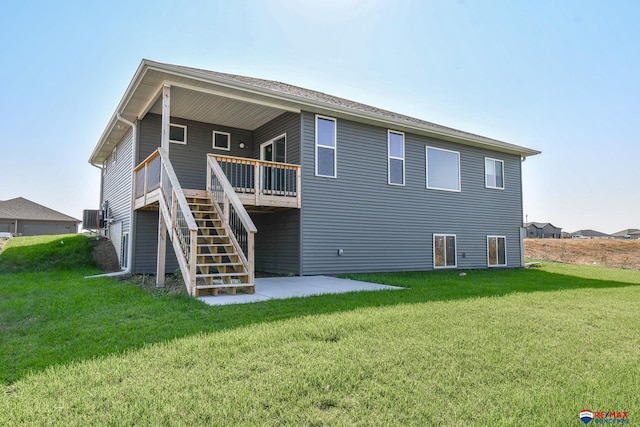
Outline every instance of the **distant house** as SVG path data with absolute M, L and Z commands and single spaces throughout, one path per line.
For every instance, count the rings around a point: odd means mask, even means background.
M 562 238 L 562 228 L 557 227 L 549 223 L 545 223 L 532 222 L 524 224 L 527 231 L 527 238 Z
M 612 234 L 610 236 L 616 239 L 640 239 L 640 229 L 626 229 Z
M 0 201 L 0 232 L 26 236 L 62 234 L 77 233 L 79 225 L 81 221 L 72 217 L 36 203 L 21 197 L 10 199 L 11 200 Z
M 593 230 L 588 229 L 586 230 L 579 230 L 571 233 L 571 238 L 588 239 L 607 239 L 612 238 L 610 235 L 600 232 Z

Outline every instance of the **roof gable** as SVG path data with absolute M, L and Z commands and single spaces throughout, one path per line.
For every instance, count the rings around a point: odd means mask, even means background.
M 80 220 L 54 210 L 21 197 L 16 198 L 4 201 L 0 201 L 0 218 L 10 219 L 25 220 L 52 221 L 81 222 Z

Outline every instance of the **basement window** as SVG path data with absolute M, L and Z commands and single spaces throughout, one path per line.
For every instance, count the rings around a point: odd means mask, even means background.
M 506 237 L 502 236 L 488 236 L 487 239 L 488 267 L 503 267 L 507 266 L 506 255 Z
M 174 124 L 170 124 L 169 142 L 178 144 L 187 145 L 187 126 L 183 125 Z
M 231 147 L 231 134 L 226 132 L 213 131 L 213 148 L 216 149 L 230 151 Z
M 456 235 L 438 234 L 434 234 L 433 238 L 434 256 L 434 268 L 453 268 L 457 267 L 456 246 Z

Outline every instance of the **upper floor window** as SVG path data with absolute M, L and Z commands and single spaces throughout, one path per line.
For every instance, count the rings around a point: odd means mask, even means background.
M 430 189 L 436 189 L 450 191 L 461 191 L 460 166 L 460 153 L 455 151 L 426 146 L 426 187 Z
M 174 124 L 170 124 L 169 138 L 169 142 L 179 144 L 183 144 L 183 145 L 187 143 L 187 126 L 183 125 Z
M 506 255 L 506 237 L 502 236 L 488 236 L 487 239 L 488 267 L 499 266 L 507 266 Z
M 405 185 L 405 170 L 404 166 L 405 160 L 405 154 L 404 133 L 392 131 L 388 130 L 388 183 L 394 185 Z
M 504 189 L 504 178 L 503 174 L 504 168 L 504 162 L 501 160 L 490 158 L 485 158 L 485 186 L 488 188 Z
M 231 134 L 226 132 L 213 131 L 213 148 L 223 150 L 230 151 L 231 147 Z
M 337 142 L 337 132 L 336 119 L 322 116 L 316 115 L 315 155 L 316 159 L 315 165 L 316 169 L 316 176 L 323 176 L 335 178 L 337 176 L 336 172 L 337 164 L 336 154 Z

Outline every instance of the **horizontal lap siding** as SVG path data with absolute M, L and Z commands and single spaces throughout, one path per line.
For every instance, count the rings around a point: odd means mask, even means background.
M 134 257 L 134 274 L 156 274 L 157 266 L 158 226 L 159 215 L 157 211 L 139 210 L 135 212 L 136 218 L 135 241 L 136 241 Z M 173 248 L 172 243 L 167 234 L 167 248 L 165 269 L 165 273 L 170 274 L 180 269 Z
M 103 183 L 103 201 L 108 201 L 110 216 L 114 222 L 122 222 L 122 233 L 129 233 L 131 228 L 132 179 L 133 159 L 133 132 L 131 128 L 117 146 L 117 160 L 113 164 L 111 155 L 107 160 L 107 165 Z M 120 247 L 115 250 L 119 251 Z
M 260 145 L 277 137 L 286 133 L 286 163 L 300 164 L 300 114 L 292 113 L 285 113 L 268 123 L 262 126 L 254 131 L 254 146 L 253 157 L 260 159 Z
M 232 128 L 177 118 L 171 118 L 171 124 L 187 125 L 187 145 L 170 143 L 169 150 L 169 156 L 173 167 L 183 189 L 197 189 L 202 190 L 206 188 L 207 153 L 244 157 L 249 157 L 253 151 L 253 136 L 252 131 L 242 129 Z M 161 116 L 153 114 L 148 114 L 143 121 L 140 146 L 141 160 L 145 158 L 160 146 L 161 140 Z M 213 149 L 213 130 L 231 133 L 231 151 Z M 242 141 L 246 147 L 242 150 L 239 146 Z
M 257 271 L 288 274 L 290 273 L 299 274 L 300 264 L 300 213 L 298 208 L 272 213 L 251 216 L 257 228 L 255 261 Z M 266 142 L 286 133 L 286 163 L 300 164 L 300 115 L 293 113 L 285 113 L 254 131 L 254 150 L 253 154 L 255 158 L 260 158 L 260 144 Z
M 387 183 L 387 129 L 337 119 L 337 179 L 315 177 L 315 115 L 306 113 L 303 117 L 303 207 L 302 211 L 303 245 L 303 274 L 337 273 L 341 272 L 423 270 L 433 268 L 433 233 L 457 234 L 458 268 L 483 268 L 487 266 L 486 235 L 506 235 L 509 266 L 520 266 L 519 231 L 522 217 L 520 185 L 520 160 L 518 156 L 506 155 L 409 134 L 405 134 L 405 150 L 406 186 L 392 186 Z M 461 152 L 462 191 L 460 193 L 426 189 L 425 149 L 427 145 Z M 484 187 L 484 155 L 505 161 L 506 190 L 491 190 Z M 343 249 L 344 254 L 339 257 L 337 249 Z
M 257 228 L 255 248 L 256 248 L 255 259 L 256 271 L 287 274 L 299 274 L 299 246 L 300 212 L 296 208 L 267 214 L 253 215 L 252 218 Z

